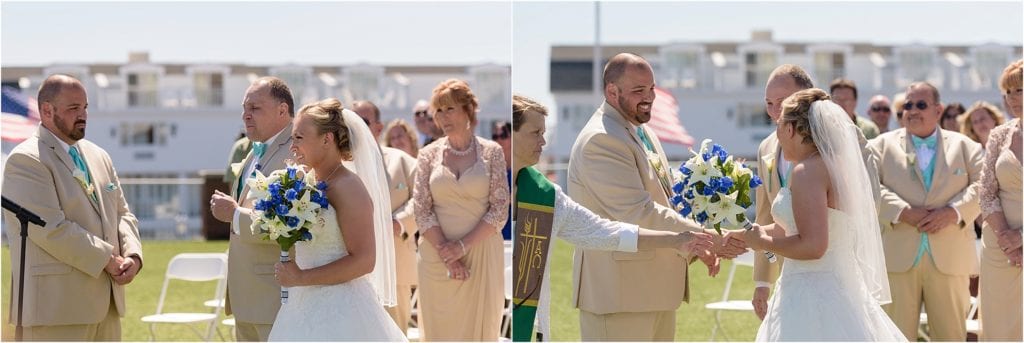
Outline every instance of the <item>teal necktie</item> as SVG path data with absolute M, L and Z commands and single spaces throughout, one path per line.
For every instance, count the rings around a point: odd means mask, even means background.
M 77 169 L 82 172 L 85 176 L 86 181 L 86 185 L 92 185 L 92 181 L 91 174 L 78 149 L 76 146 L 71 146 L 68 151 Z M 90 194 L 93 200 L 98 200 L 95 192 Z
M 241 191 L 244 185 L 248 178 L 254 177 L 256 175 L 256 171 L 260 169 L 260 165 L 258 161 L 262 158 L 266 150 L 266 143 L 255 142 L 253 145 L 253 152 L 255 156 L 256 162 L 256 166 L 249 175 L 245 177 L 240 179 L 238 183 L 236 192 L 237 196 L 241 196 Z
M 911 136 L 915 149 L 923 145 L 926 146 L 933 151 L 931 160 L 927 168 L 922 172 L 923 180 L 926 190 L 929 190 L 932 182 L 932 175 L 934 171 L 936 151 L 935 150 L 938 135 L 933 134 L 932 136 L 923 139 L 916 136 Z M 922 232 L 916 257 L 912 266 L 917 266 L 925 252 L 931 257 L 930 243 L 928 234 Z
M 637 133 L 647 150 L 653 152 L 654 150 L 653 144 L 652 144 L 647 136 L 644 131 L 643 128 L 638 126 L 637 129 Z

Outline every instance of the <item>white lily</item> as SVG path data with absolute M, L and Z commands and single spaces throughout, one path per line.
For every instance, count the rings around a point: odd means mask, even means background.
M 74 178 L 78 181 L 80 185 L 89 195 L 93 195 L 95 189 L 93 185 L 88 182 L 85 173 L 80 170 L 76 168 L 72 173 Z
M 268 189 L 270 183 L 266 177 L 258 170 L 255 171 L 256 176 L 247 179 L 246 183 L 250 190 L 248 194 L 248 199 L 265 199 L 270 196 Z
M 699 157 L 695 159 L 692 159 L 685 164 L 686 168 L 692 171 L 690 176 L 691 180 L 690 183 L 693 184 L 701 180 L 706 185 L 708 185 L 712 177 L 722 177 L 723 175 L 720 170 L 713 165 L 713 164 Z
M 299 218 L 304 221 L 315 221 L 320 205 L 310 201 L 311 193 L 312 191 L 307 189 L 304 195 L 300 198 L 292 201 L 292 207 L 286 216 L 293 216 Z
M 702 195 L 695 195 L 694 199 L 691 199 L 690 204 L 691 204 L 692 212 L 695 215 L 705 211 L 709 209 L 710 203 L 710 197 Z
M 699 152 L 702 154 L 709 151 L 713 143 L 714 142 L 710 139 L 704 139 L 701 143 Z
M 710 223 L 716 224 L 726 220 L 733 224 L 738 224 L 735 219 L 737 215 L 745 212 L 744 208 L 736 204 L 738 192 L 734 192 L 727 195 L 720 195 L 720 201 L 713 203 L 711 203 L 708 211 Z

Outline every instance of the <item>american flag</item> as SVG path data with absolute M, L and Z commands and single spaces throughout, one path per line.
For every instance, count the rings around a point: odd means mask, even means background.
M 689 135 L 679 119 L 678 113 L 679 107 L 677 102 L 670 92 L 656 86 L 655 91 L 656 97 L 652 105 L 652 116 L 648 126 L 657 136 L 662 143 L 671 143 L 691 147 L 694 143 L 694 138 Z
M 40 118 L 36 99 L 24 94 L 17 89 L 5 85 L 2 89 L 2 126 L 0 126 L 0 139 L 18 144 L 36 133 L 39 124 Z

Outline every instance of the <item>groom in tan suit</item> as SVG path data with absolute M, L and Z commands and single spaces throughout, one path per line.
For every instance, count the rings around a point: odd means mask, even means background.
M 942 111 L 938 89 L 925 82 L 918 82 L 908 86 L 903 116 L 905 127 L 881 135 L 870 143 L 879 159 L 878 171 L 882 188 L 882 201 L 879 216 L 882 226 L 882 237 L 893 302 L 884 308 L 909 341 L 916 341 L 921 304 L 924 300 L 933 340 L 966 340 L 965 318 L 969 303 L 969 275 L 977 272 L 978 262 L 974 242 L 973 222 L 980 212 L 977 195 L 969 185 L 978 180 L 982 163 L 982 147 L 970 139 L 956 132 L 941 130 L 938 125 Z
M 88 115 L 86 90 L 79 80 L 66 75 L 54 75 L 47 78 L 40 87 L 38 101 L 42 124 L 36 135 L 16 146 L 8 159 L 3 177 L 3 194 L 7 198 L 40 216 L 47 224 L 45 228 L 30 225 L 26 248 L 26 263 L 23 323 L 25 340 L 59 341 L 68 340 L 91 341 L 115 341 L 121 339 L 120 319 L 126 311 L 124 285 L 130 283 L 142 267 L 142 253 L 136 218 L 129 210 L 111 160 L 106 151 L 84 138 Z M 9 214 L 5 216 L 8 237 L 13 239 L 10 247 L 12 275 L 19 275 L 20 244 L 13 238 L 20 237 L 20 224 L 16 217 Z M 14 287 L 10 296 L 10 324 L 17 323 L 18 288 Z
M 239 176 L 231 187 L 231 195 L 218 192 L 211 197 L 211 209 L 216 219 L 233 224 L 230 239 L 228 285 L 226 312 L 236 317 L 236 336 L 239 341 L 266 341 L 268 337 L 280 306 L 280 285 L 275 281 L 274 264 L 279 261 L 280 248 L 276 242 L 263 240 L 252 234 L 250 227 L 252 223 L 250 215 L 254 201 L 247 199 L 249 188 L 244 182 L 258 170 L 266 175 L 273 171 L 286 168 L 285 160 L 291 157 L 291 122 L 294 115 L 294 102 L 288 86 L 280 79 L 273 77 L 263 77 L 252 83 L 245 95 L 242 114 L 247 136 L 254 142 L 253 148 L 239 167 Z
M 397 306 L 384 308 L 405 335 L 411 316 L 411 290 L 417 283 L 418 276 L 416 260 L 417 250 L 415 235 L 418 230 L 415 220 L 412 198 L 412 189 L 416 164 L 416 159 L 399 149 L 380 146 L 390 192 L 395 248 Z M 367 124 L 376 139 L 380 137 L 383 126 L 380 120 L 380 112 L 378 107 L 369 101 L 354 101 L 351 109 L 358 114 Z
M 619 54 L 610 60 L 604 70 L 605 102 L 593 115 L 578 137 L 571 151 L 568 173 L 568 194 L 579 203 L 603 218 L 635 224 L 648 229 L 670 231 L 702 231 L 701 227 L 677 213 L 669 206 L 673 167 L 669 166 L 657 136 L 643 124 L 649 121 L 654 96 L 654 76 L 650 65 L 641 57 L 631 54 Z M 624 340 L 635 341 L 673 340 L 675 331 L 675 312 L 682 301 L 688 300 L 687 259 L 670 250 L 654 250 L 631 253 L 577 249 L 574 254 L 574 302 L 580 310 L 581 339 L 586 341 Z M 715 253 L 725 257 L 733 257 L 745 251 L 745 246 L 737 240 L 721 238 L 716 234 Z

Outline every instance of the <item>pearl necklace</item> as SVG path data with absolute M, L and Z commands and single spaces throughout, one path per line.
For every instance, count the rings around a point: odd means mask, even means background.
M 456 150 L 451 144 L 450 138 L 446 143 L 447 150 L 451 153 L 456 156 L 465 156 L 469 154 L 471 150 L 475 147 L 476 143 L 476 139 L 471 139 L 469 146 L 464 150 Z

